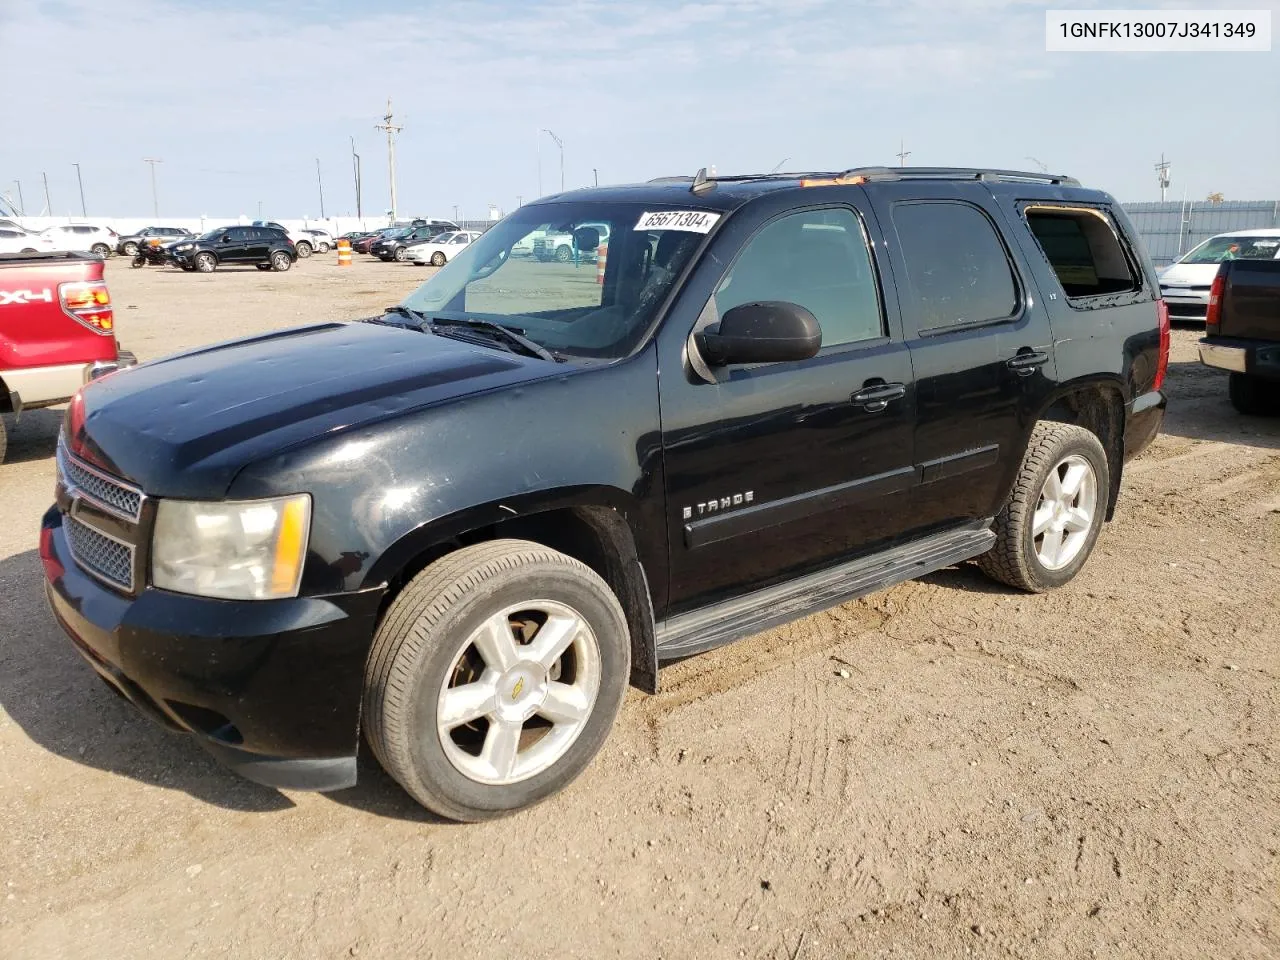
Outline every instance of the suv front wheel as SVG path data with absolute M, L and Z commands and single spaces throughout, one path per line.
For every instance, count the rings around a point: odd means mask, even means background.
M 581 562 L 533 542 L 498 539 L 464 548 L 431 563 L 404 588 L 387 610 L 376 632 L 366 676 L 363 711 L 365 735 L 380 763 L 416 800 L 440 815 L 465 822 L 490 819 L 527 807 L 564 788 L 583 771 L 604 743 L 622 701 L 630 670 L 630 639 L 622 608 L 604 580 Z
M 978 560 L 980 568 L 994 580 L 1031 592 L 1043 592 L 1070 582 L 1084 565 L 1094 547 L 1107 511 L 1110 487 L 1107 457 L 1098 437 L 1084 427 L 1042 420 L 1035 426 L 1008 502 L 995 520 L 996 544 Z

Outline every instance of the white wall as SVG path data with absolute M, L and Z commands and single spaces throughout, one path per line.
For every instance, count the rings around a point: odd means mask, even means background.
M 14 217 L 29 231 L 40 231 L 50 226 L 79 223 L 111 227 L 124 236 L 149 226 L 178 226 L 200 233 L 226 225 L 248 224 L 257 218 L 243 215 L 237 218 L 215 217 L 204 218 L 164 217 L 99 218 L 93 217 Z M 386 216 L 360 218 L 352 217 L 338 217 L 302 219 L 283 219 L 275 221 L 290 229 L 314 228 L 327 230 L 335 236 L 354 230 L 371 230 L 386 226 L 390 223 Z

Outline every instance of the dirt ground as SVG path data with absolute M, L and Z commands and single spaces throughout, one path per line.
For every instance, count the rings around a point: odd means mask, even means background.
M 366 757 L 359 787 L 336 794 L 277 793 L 226 774 L 193 743 L 155 727 L 110 693 L 73 651 L 46 610 L 36 549 L 38 520 L 51 498 L 58 412 L 24 414 L 0 478 L 0 958 L 598 958 L 1065 957 L 1236 958 L 1280 956 L 1280 421 L 1239 417 L 1226 402 L 1226 377 L 1195 362 L 1196 329 L 1175 330 L 1165 434 L 1127 470 L 1118 512 L 1081 577 L 1056 594 L 1031 598 L 991 585 L 968 565 L 887 591 L 664 670 L 659 696 L 630 695 L 604 752 L 568 793 L 507 821 L 464 827 L 434 822 Z M 145 359 L 192 345 L 312 320 L 371 315 L 412 289 L 429 271 L 357 257 L 353 269 L 339 270 L 328 255 L 281 275 L 227 269 L 206 277 L 112 263 L 107 267 L 123 343 Z

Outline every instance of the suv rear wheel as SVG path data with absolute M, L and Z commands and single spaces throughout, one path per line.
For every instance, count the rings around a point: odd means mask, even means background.
M 978 560 L 980 568 L 995 580 L 1031 592 L 1043 592 L 1069 582 L 1078 573 L 1092 552 L 1106 513 L 1110 487 L 1107 457 L 1097 436 L 1082 427 L 1043 420 L 1035 425 L 1009 500 L 995 521 L 996 544 Z
M 91 246 L 90 251 L 104 259 L 108 258 L 111 252 L 111 248 L 106 243 L 96 243 Z
M 284 272 L 289 270 L 292 265 L 292 259 L 289 254 L 283 251 L 277 251 L 271 255 L 269 266 L 273 270 L 279 272 Z
M 621 606 L 605 582 L 581 562 L 533 542 L 499 539 L 463 548 L 431 564 L 411 581 L 388 608 L 376 632 L 366 677 L 363 710 L 365 735 L 382 766 L 420 803 L 444 817 L 465 821 L 490 819 L 527 807 L 564 788 L 581 773 L 604 743 L 623 699 L 630 667 L 629 634 Z
M 300 258 L 309 258 L 312 254 L 312 247 L 310 243 L 306 241 L 299 241 L 295 246 L 297 253 Z

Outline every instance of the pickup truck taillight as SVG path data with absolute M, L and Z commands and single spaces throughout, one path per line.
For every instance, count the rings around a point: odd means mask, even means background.
M 1206 315 L 1206 335 L 1213 336 L 1219 333 L 1221 310 L 1221 303 L 1225 287 L 1225 276 L 1221 268 L 1211 285 Z
M 1169 312 L 1167 303 L 1161 298 L 1156 299 L 1158 317 L 1159 341 L 1159 351 L 1155 376 L 1152 390 L 1160 390 L 1166 377 L 1171 346 L 1171 328 Z
M 100 334 L 112 336 L 114 325 L 113 310 L 106 284 L 101 281 L 79 281 L 60 284 L 58 288 L 61 307 L 65 314 Z

